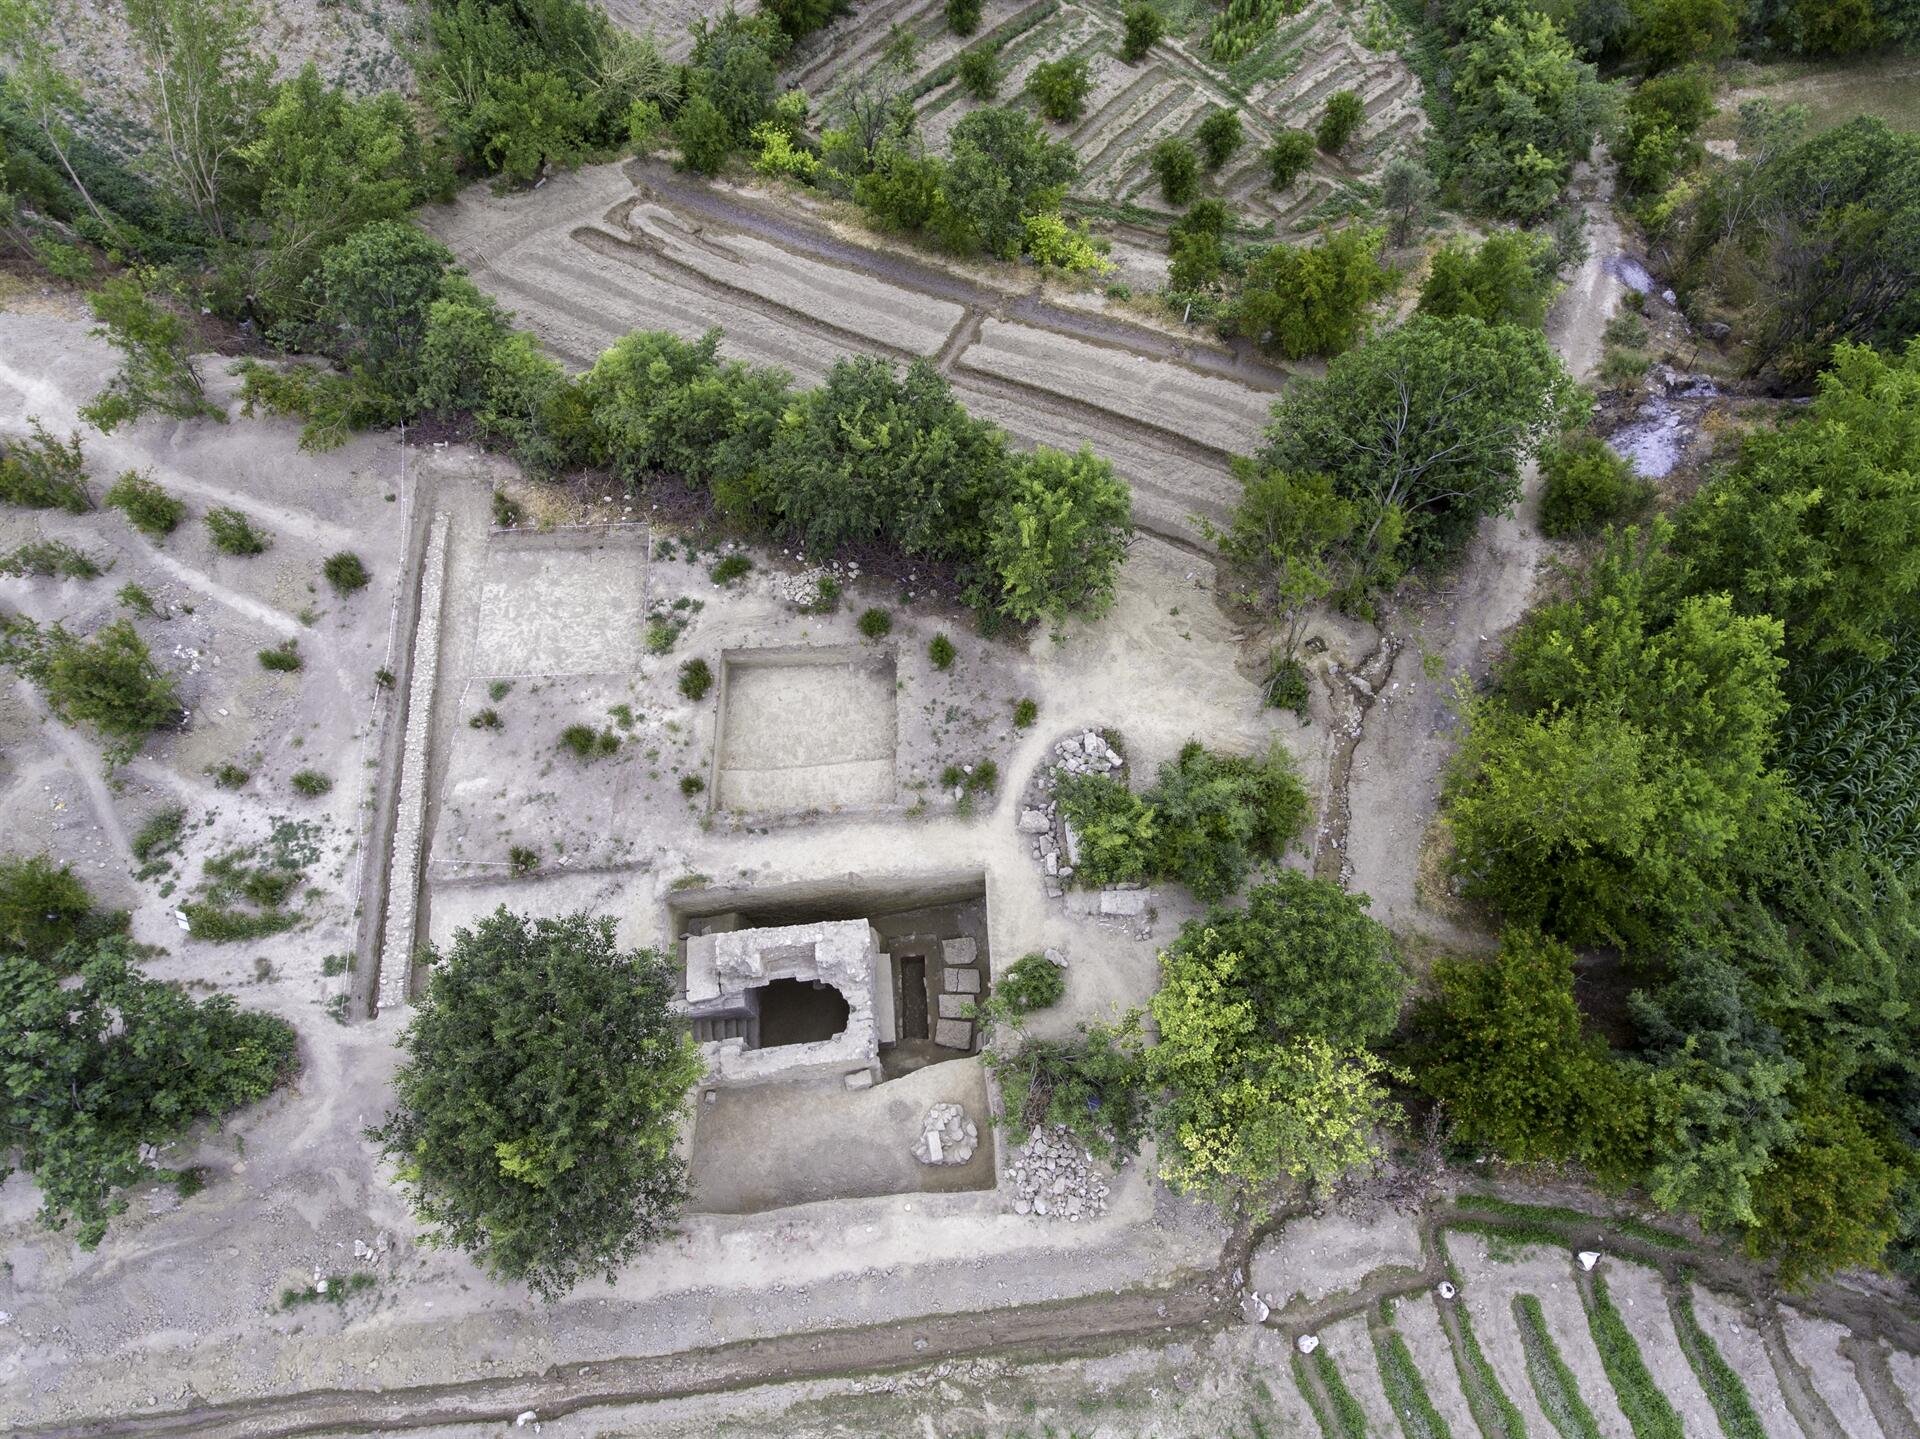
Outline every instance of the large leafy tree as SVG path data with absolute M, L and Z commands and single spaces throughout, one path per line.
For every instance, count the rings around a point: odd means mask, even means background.
M 156 1174 L 142 1150 L 178 1139 L 197 1121 L 219 1118 L 266 1095 L 291 1072 L 295 1050 L 295 1032 L 279 1018 L 240 1009 L 228 995 L 196 1002 L 179 987 L 145 977 L 134 967 L 131 943 L 113 936 L 86 948 L 68 948 L 51 963 L 0 954 L 0 1152 L 12 1151 L 42 1190 L 42 1218 L 56 1229 L 77 1220 L 76 1236 L 83 1249 L 97 1246 L 113 1216 L 126 1209 L 125 1188 Z
M 1066 187 L 1078 171 L 1072 147 L 1050 139 L 1030 114 L 1010 107 L 985 107 L 968 114 L 954 126 L 944 194 L 958 223 L 982 250 L 1004 259 L 1017 258 L 1024 236 L 1024 217 L 1056 210 Z
M 181 707 L 173 680 L 157 666 L 130 621 L 111 621 L 85 640 L 74 636 L 57 623 L 43 631 L 26 618 L 17 618 L 0 635 L 0 660 L 14 666 L 38 684 L 53 711 L 69 724 L 91 724 L 107 742 L 110 758 L 129 758 L 152 732 L 181 718 Z
M 0 856 L 0 957 L 19 957 L 46 963 L 71 942 L 81 940 L 90 943 L 125 926 L 125 914 L 105 915 L 94 911 L 89 893 L 70 866 L 56 866 L 48 856 Z
M 1914 340 L 1902 356 L 1891 359 L 1863 345 L 1841 344 L 1819 380 L 1819 393 L 1803 417 L 1748 437 L 1738 463 L 1710 483 L 1680 514 L 1677 546 L 1686 554 L 1697 588 L 1729 592 L 1743 613 L 1771 615 L 1783 621 L 1791 648 L 1823 655 L 1859 654 L 1878 661 L 1891 654 L 1895 632 L 1920 620 L 1920 340 Z
M 1058 625 L 1070 616 L 1099 617 L 1112 605 L 1116 574 L 1132 535 L 1130 493 L 1112 474 L 1111 466 L 1083 447 L 1076 455 L 1044 448 L 1016 462 L 1011 483 L 988 517 L 984 546 L 987 591 L 980 596 L 983 605 L 1021 623 L 1045 620 Z
M 418 364 L 434 301 L 442 295 L 442 282 L 453 260 L 450 251 L 409 222 L 395 220 L 367 224 L 327 251 L 306 284 L 308 311 L 307 335 L 315 347 L 339 360 L 371 394 L 387 401 L 397 416 L 414 412 L 422 377 Z
M 1767 764 L 1776 725 L 1783 713 L 1779 621 L 1738 615 L 1723 594 L 1672 599 L 1661 530 L 1648 546 L 1632 531 L 1611 545 L 1575 597 L 1538 608 L 1517 631 L 1492 693 L 1468 704 L 1468 735 L 1455 759 L 1446 794 L 1460 870 L 1470 891 L 1511 916 L 1578 943 L 1622 943 L 1651 953 L 1671 943 L 1673 931 L 1730 889 L 1733 864 L 1756 860 L 1794 811 L 1785 783 Z
M 1361 336 L 1369 306 L 1392 287 L 1393 278 L 1377 259 L 1383 231 L 1348 228 L 1305 248 L 1278 244 L 1258 254 L 1248 267 L 1240 295 L 1221 320 L 1226 334 L 1245 336 L 1267 350 L 1288 359 L 1334 355 L 1350 347 Z
M 1433 968 L 1437 993 L 1416 1011 L 1416 1070 L 1421 1088 L 1446 1105 L 1460 1142 L 1516 1162 L 1578 1162 L 1612 1178 L 1633 1178 L 1643 1164 L 1647 1117 L 1646 1095 L 1633 1072 L 1608 1056 L 1603 1042 L 1584 1034 L 1572 987 L 1573 955 L 1565 947 L 1528 929 L 1508 928 L 1495 957 L 1446 959 Z
M 1156 848 L 1150 863 L 1155 873 L 1186 885 L 1200 900 L 1220 901 L 1239 887 L 1258 864 L 1278 860 L 1311 816 L 1312 806 L 1290 754 L 1277 744 L 1264 756 L 1242 756 L 1209 752 L 1197 741 L 1189 741 L 1172 762 L 1161 765 L 1154 785 L 1144 798 L 1157 818 Z
M 395 1077 L 396 1107 L 372 1135 L 392 1160 L 432 1241 L 464 1249 L 497 1279 L 525 1281 L 541 1297 L 556 1297 L 593 1272 L 607 1276 L 668 1233 L 686 1198 L 686 1167 L 676 1148 L 679 1117 L 703 1066 L 683 1021 L 672 1012 L 673 966 L 657 951 L 619 949 L 612 919 L 584 913 L 530 920 L 501 909 L 456 934 L 448 953 L 436 960 L 428 987 L 401 1041 L 408 1058 Z
M 1419 301 L 1419 312 L 1440 317 L 1468 315 L 1490 324 L 1514 324 L 1533 329 L 1544 324 L 1548 307 L 1557 289 L 1554 249 L 1550 235 L 1502 229 L 1472 248 L 1452 240 L 1434 255 Z
M 1507 511 L 1520 495 L 1519 464 L 1543 441 L 1562 430 L 1577 410 L 1577 391 L 1540 332 L 1463 317 L 1421 317 L 1381 333 L 1332 361 L 1324 378 L 1297 380 L 1278 401 L 1259 462 L 1266 468 L 1296 474 L 1325 473 L 1339 494 L 1360 504 L 1364 513 L 1355 546 L 1364 573 L 1388 584 L 1407 566 L 1449 556 L 1465 543 L 1481 516 Z

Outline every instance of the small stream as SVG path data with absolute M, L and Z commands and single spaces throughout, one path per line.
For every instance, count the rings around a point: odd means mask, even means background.
M 1607 445 L 1629 462 L 1639 478 L 1654 480 L 1664 478 L 1678 466 L 1697 434 L 1705 409 L 1722 394 L 1715 382 L 1702 376 L 1681 373 L 1665 366 L 1653 367 L 1633 416 L 1606 437 Z M 1637 258 L 1618 253 L 1605 262 L 1606 269 L 1629 288 L 1674 304 L 1672 293 Z

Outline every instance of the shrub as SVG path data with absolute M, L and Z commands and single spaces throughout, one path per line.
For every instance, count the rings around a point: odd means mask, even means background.
M 560 743 L 578 759 L 586 761 L 613 754 L 619 748 L 620 738 L 609 727 L 596 731 L 592 726 L 577 722 L 561 732 Z
M 41 963 L 52 960 L 68 943 L 89 941 L 117 928 L 123 916 L 97 916 L 88 891 L 69 865 L 56 866 L 47 855 L 25 857 L 0 854 L 0 956 L 18 956 Z
M 1038 706 L 1036 701 L 1030 698 L 1022 698 L 1015 702 L 1013 709 L 1013 723 L 1016 728 L 1029 728 L 1037 721 Z
M 43 633 L 30 619 L 16 618 L 0 631 L 0 658 L 38 683 L 54 713 L 69 724 L 91 724 L 107 741 L 110 760 L 129 758 L 151 732 L 180 718 L 181 708 L 173 680 L 158 669 L 137 631 L 126 619 L 110 622 L 84 641 L 73 636 L 57 623 Z
M 983 45 L 968 50 L 959 57 L 957 73 L 960 84 L 970 98 L 984 103 L 997 97 L 1004 76 L 997 47 Z
M 513 528 L 524 520 L 524 512 L 519 503 L 503 490 L 495 489 L 492 494 L 492 524 L 498 528 Z
M 1638 519 L 1652 506 L 1654 486 L 1636 476 L 1630 464 L 1594 435 L 1570 437 L 1543 449 L 1538 459 L 1543 479 L 1540 506 L 1540 530 L 1551 538 L 1568 538 L 1593 533 L 1605 525 Z
M 954 35 L 969 36 L 976 32 L 980 22 L 984 0 L 946 0 L 945 19 L 949 29 Z
M 1170 205 L 1185 206 L 1194 198 L 1199 186 L 1199 165 L 1191 145 L 1181 138 L 1169 137 L 1158 142 L 1150 152 L 1149 166 L 1159 183 L 1163 199 Z
M 1268 707 L 1290 710 L 1304 720 L 1308 717 L 1311 694 L 1307 670 L 1297 658 L 1281 655 L 1274 657 L 1264 684 L 1265 703 Z
M 517 877 L 532 873 L 539 868 L 541 862 L 539 852 L 531 847 L 516 845 L 509 848 L 509 872 Z
M 186 811 L 179 807 L 170 807 L 156 812 L 144 823 L 131 839 L 130 844 L 134 856 L 143 866 L 179 848 L 181 837 L 184 831 Z
M 59 508 L 75 514 L 87 513 L 93 506 L 86 488 L 80 438 L 76 432 L 65 443 L 52 436 L 36 418 L 29 418 L 30 438 L 8 440 L 0 448 L 0 500 L 22 507 L 40 509 Z
M 680 693 L 690 701 L 699 702 L 705 697 L 711 688 L 714 678 L 710 667 L 704 659 L 696 657 L 683 663 L 679 669 L 678 688 Z
M 152 595 L 144 587 L 131 582 L 122 586 L 115 597 L 121 605 L 144 617 L 151 618 L 159 618 L 158 607 Z
M 1072 226 L 1056 212 L 1024 217 L 1023 251 L 1039 265 L 1057 268 L 1070 273 L 1094 272 L 1104 274 L 1115 267 L 1094 244 L 1083 228 Z
M 1310 816 L 1312 807 L 1289 754 L 1277 744 L 1264 759 L 1214 754 L 1195 741 L 1186 745 L 1174 762 L 1162 766 L 1146 800 L 1157 816 L 1157 846 L 1150 865 L 1155 873 L 1184 884 L 1203 900 L 1219 900 L 1238 888 L 1257 863 L 1278 859 Z
M 333 781 L 327 775 L 311 769 L 304 769 L 294 773 L 290 778 L 290 784 L 297 793 L 308 798 L 316 798 L 329 792 L 333 786 Z
M 1129 64 L 1136 63 L 1146 56 L 1151 47 L 1162 39 L 1165 33 L 1165 24 L 1158 12 L 1142 0 L 1126 9 L 1124 20 L 1124 33 L 1120 53 L 1122 60 Z
M 1315 130 L 1315 140 L 1319 149 L 1331 155 L 1342 150 L 1365 117 L 1364 106 L 1357 93 L 1343 89 L 1329 96 L 1322 116 Z
M 121 475 L 105 492 L 104 503 L 123 512 L 130 523 L 143 534 L 154 539 L 163 538 L 177 527 L 186 512 L 186 506 L 148 476 L 129 470 Z
M 343 551 L 330 556 L 323 564 L 323 575 L 338 594 L 345 595 L 365 587 L 370 581 L 370 576 L 363 562 L 354 553 Z
M 1085 101 L 1092 88 L 1087 61 L 1078 57 L 1066 57 L 1037 65 L 1029 75 L 1027 89 L 1043 116 L 1054 123 L 1066 123 L 1079 119 L 1084 111 Z
M 1025 955 L 1014 963 L 993 987 L 995 995 L 1014 1013 L 1027 1013 L 1052 1006 L 1064 995 L 1065 983 L 1063 971 L 1042 953 L 1034 952 Z
M 100 577 L 105 571 L 91 556 L 71 545 L 53 539 L 24 543 L 0 559 L 0 574 L 19 577 L 37 576 L 76 579 L 91 579 Z
M 235 556 L 251 556 L 260 554 L 268 547 L 269 539 L 254 526 L 243 513 L 229 506 L 207 512 L 205 521 L 215 547 L 223 553 Z
M 476 729 L 497 730 L 503 728 L 503 722 L 496 709 L 487 706 L 470 717 L 469 726 Z
M 1136 1153 L 1147 1131 L 1150 1114 L 1138 1013 L 1113 1026 L 1082 1026 L 1076 1041 L 1028 1041 L 1010 1056 L 988 1051 L 984 1059 L 1000 1084 L 1005 1101 L 1009 1139 L 1016 1144 L 1024 1143 L 1031 1133 L 1048 1125 L 1063 1126 L 1097 1157 L 1110 1161 Z
M 210 771 L 217 787 L 225 789 L 236 789 L 245 785 L 251 777 L 249 771 L 229 761 Z
M 870 640 L 878 640 L 888 635 L 892 628 L 892 620 L 890 612 L 881 607 L 871 607 L 862 613 L 857 622 L 857 627 L 860 634 Z
M 1016 462 L 1011 481 L 984 536 L 983 555 L 986 574 L 969 596 L 975 604 L 1019 624 L 1047 621 L 1059 627 L 1071 616 L 1096 617 L 1105 613 L 1113 602 L 1115 576 L 1133 535 L 1130 490 L 1113 475 L 1111 465 L 1084 447 L 1074 455 L 1043 446 Z
M 1267 151 L 1267 160 L 1271 183 L 1275 190 L 1286 190 L 1311 166 L 1315 150 L 1314 138 L 1307 132 L 1296 128 L 1278 132 Z
M 717 585 L 727 585 L 743 577 L 751 571 L 753 567 L 750 558 L 743 554 L 735 553 L 724 556 L 709 569 L 709 579 Z
M 303 661 L 299 653 L 296 640 L 290 639 L 277 646 L 259 651 L 257 657 L 261 666 L 267 670 L 279 672 L 294 672 L 302 669 Z
M 1141 881 L 1148 877 L 1157 851 L 1158 830 L 1154 811 L 1121 782 L 1105 775 L 1072 775 L 1057 782 L 1055 793 L 1060 812 L 1072 826 L 1079 841 L 1080 859 L 1073 879 L 1086 888 Z
M 928 649 L 929 659 L 936 669 L 944 671 L 954 663 L 956 656 L 955 647 L 946 634 L 942 633 L 936 635 L 930 643 Z
M 1237 111 L 1230 109 L 1215 109 L 1209 113 L 1196 130 L 1195 137 L 1205 169 L 1210 173 L 1218 171 L 1244 143 L 1244 129 Z
M 1354 345 L 1362 335 L 1369 307 L 1392 288 L 1393 275 L 1378 262 L 1382 231 L 1353 226 L 1305 248 L 1280 243 L 1260 253 L 1248 267 L 1240 296 L 1221 319 L 1223 332 L 1244 336 L 1286 359 L 1336 355 Z
M 681 777 L 679 784 L 682 794 L 690 798 L 704 792 L 706 785 L 704 778 L 697 774 L 688 774 Z

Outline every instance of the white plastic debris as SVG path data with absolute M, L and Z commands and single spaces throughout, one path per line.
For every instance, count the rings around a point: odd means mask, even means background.
M 1578 1252 L 1577 1259 L 1583 1271 L 1592 1271 L 1602 1256 L 1598 1252 L 1589 1250 Z
M 1441 1281 L 1437 1287 L 1437 1293 L 1442 1300 L 1453 1300 L 1457 1295 L 1458 1291 L 1455 1285 L 1449 1281 Z

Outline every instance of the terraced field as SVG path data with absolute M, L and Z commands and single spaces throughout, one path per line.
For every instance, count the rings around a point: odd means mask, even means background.
M 1024 290 L 1001 290 L 938 267 L 844 241 L 824 227 L 673 175 L 665 166 L 636 163 L 563 174 L 533 193 L 502 197 L 479 186 L 426 220 L 475 276 L 570 367 L 584 368 L 613 341 L 635 329 L 663 329 L 691 338 L 717 325 L 731 357 L 784 369 L 802 384 L 818 383 L 836 359 L 851 354 L 934 359 L 968 409 L 1002 426 L 1018 443 L 1072 449 L 1088 443 L 1132 486 L 1139 525 L 1182 544 L 1202 542 L 1195 516 L 1220 521 L 1237 493 L 1229 457 L 1252 449 L 1286 372 L 1240 354 L 1082 309 L 1064 309 Z
M 1284 235 L 1307 233 L 1366 203 L 1372 177 L 1393 152 L 1417 144 L 1424 124 L 1418 80 L 1395 53 L 1366 49 L 1367 12 L 1321 0 L 1282 20 L 1241 59 L 1224 68 L 1209 63 L 1208 6 L 1185 34 L 1172 33 L 1135 66 L 1121 62 L 1122 4 L 1077 0 L 988 0 L 976 35 L 963 40 L 947 30 L 942 0 L 874 0 L 801 45 L 790 61 L 786 78 L 822 100 L 830 114 L 834 89 L 875 64 L 895 25 L 919 38 L 917 76 L 911 87 L 924 136 L 938 146 L 973 103 L 952 76 L 963 50 L 998 46 L 1005 72 L 1001 101 L 1016 99 L 1036 64 L 1076 53 L 1088 59 L 1094 87 L 1081 121 L 1053 131 L 1073 144 L 1082 165 L 1071 208 L 1121 224 L 1158 228 L 1172 217 L 1148 169 L 1147 156 L 1158 140 L 1191 134 L 1211 108 L 1238 106 L 1245 129 L 1246 144 L 1204 188 L 1229 202 L 1245 223 Z M 1318 155 L 1311 171 L 1282 193 L 1270 188 L 1263 153 L 1278 129 L 1313 127 L 1329 95 L 1345 87 L 1363 96 L 1367 119 L 1338 160 Z

